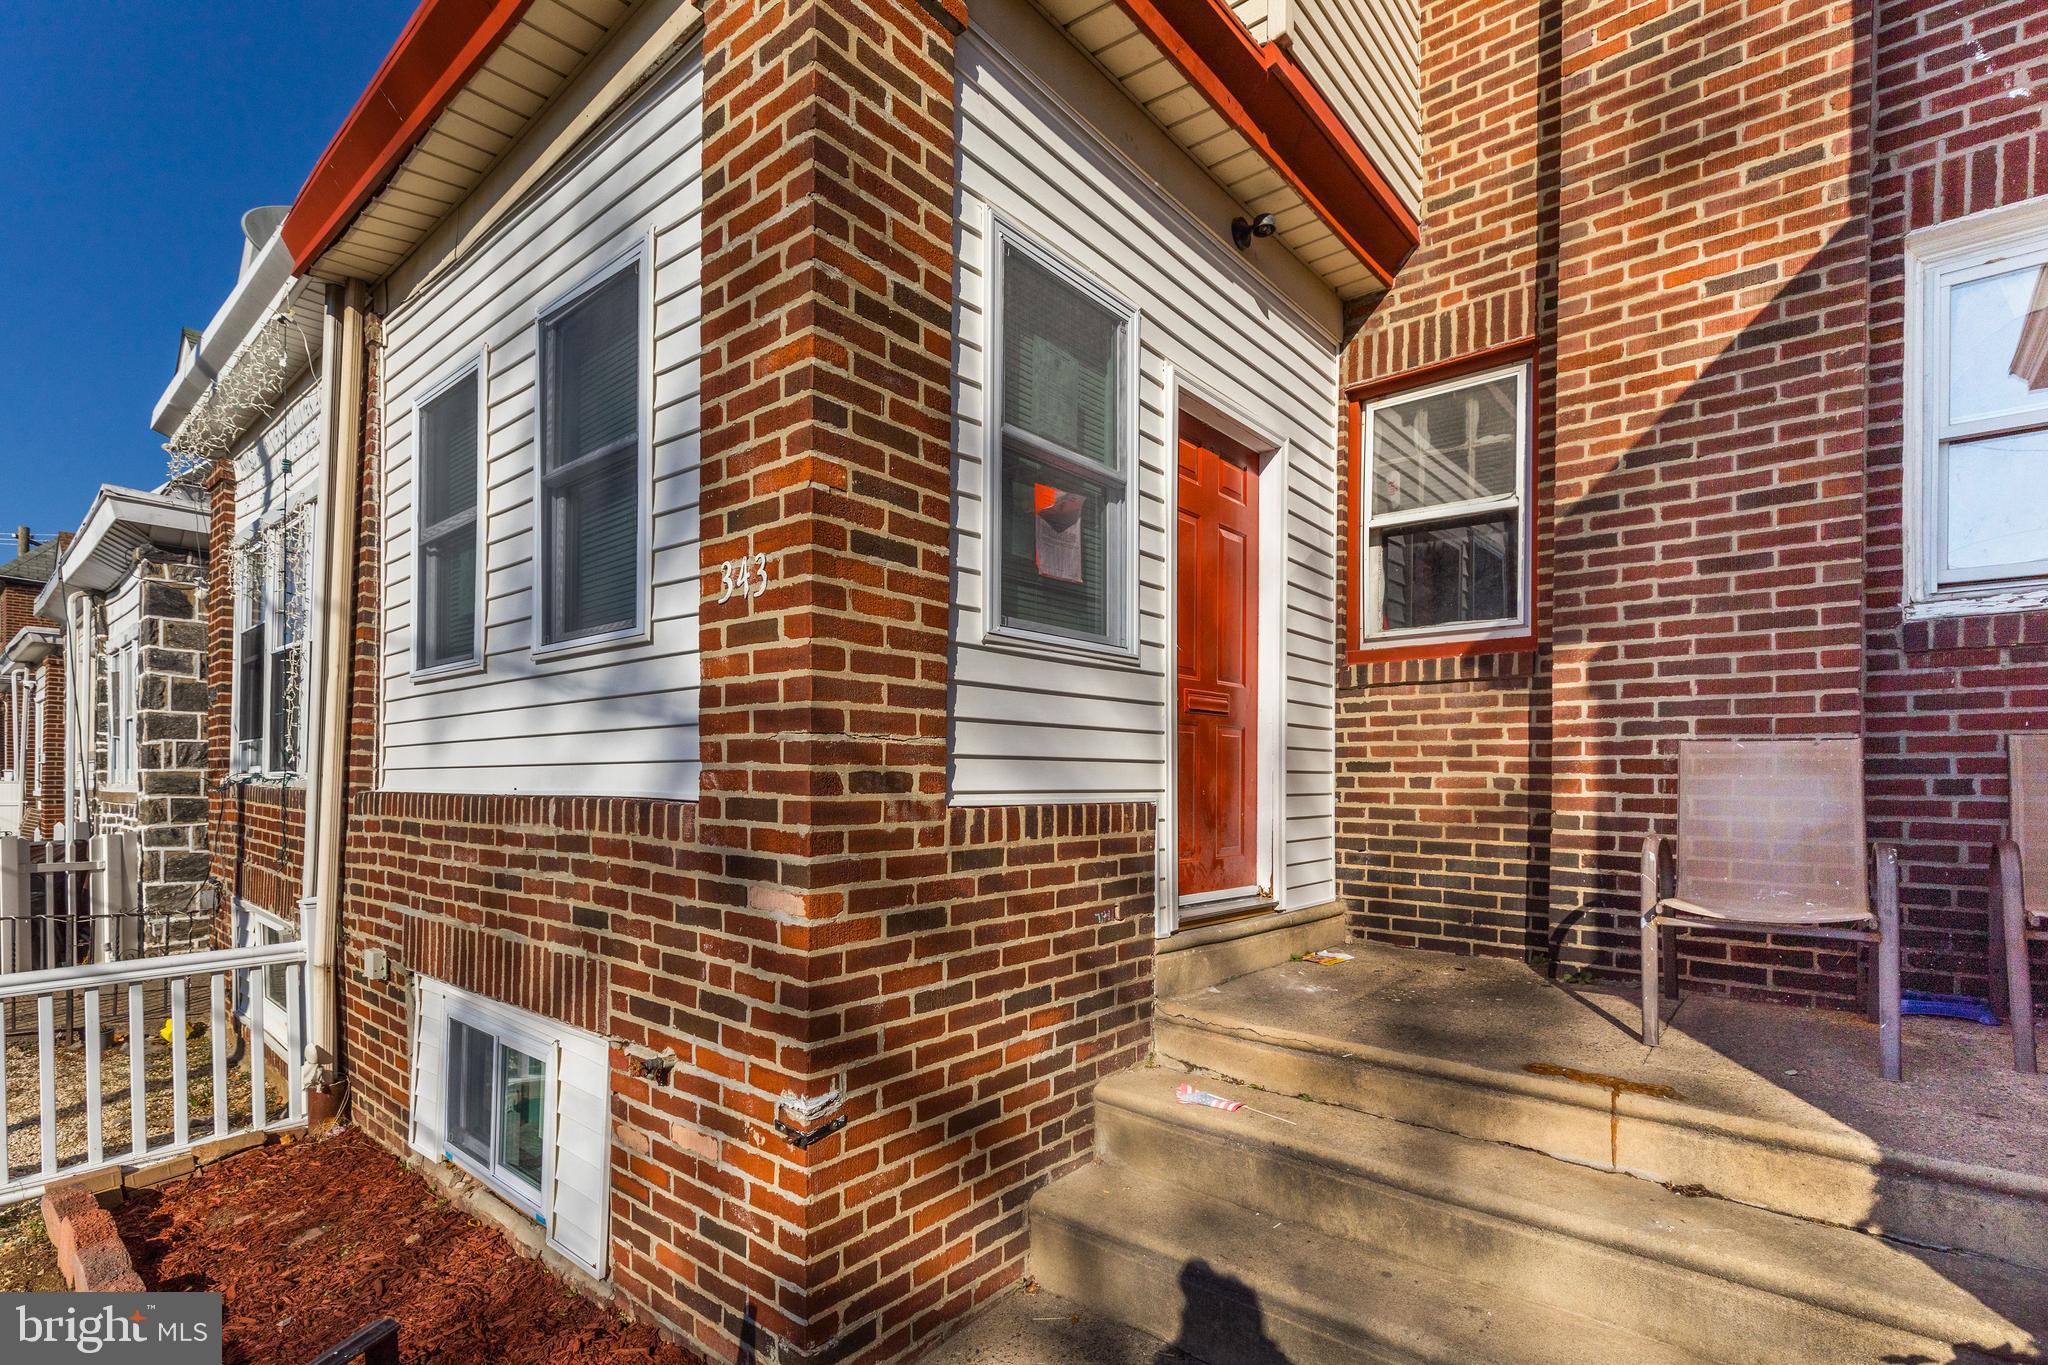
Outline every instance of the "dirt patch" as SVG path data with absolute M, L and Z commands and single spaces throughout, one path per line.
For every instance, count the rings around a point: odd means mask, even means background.
M 35 1203 L 31 1200 L 0 1211 L 0 1293 L 61 1292 L 68 1289 Z
M 225 1365 L 302 1362 L 381 1316 L 398 1319 L 403 1360 L 410 1365 L 446 1365 L 483 1360 L 528 1365 L 567 1360 L 607 1365 L 690 1365 L 693 1357 L 647 1328 L 628 1325 L 605 1307 L 578 1296 L 537 1262 L 522 1259 L 499 1233 L 450 1204 L 397 1158 L 351 1129 L 327 1138 L 247 1152 L 166 1187 L 133 1195 L 116 1217 L 144 1284 L 161 1291 L 218 1291 L 224 1295 Z

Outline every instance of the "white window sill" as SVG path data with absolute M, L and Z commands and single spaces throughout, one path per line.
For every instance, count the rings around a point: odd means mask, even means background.
M 1907 603 L 1904 614 L 1906 621 L 1933 620 L 1972 616 L 2005 614 L 2048 609 L 2048 583 L 2035 582 L 2020 586 L 2002 585 L 1994 588 L 1950 590 Z
M 1406 630 L 1364 635 L 1357 648 L 1364 653 L 1421 646 L 1449 646 L 1525 639 L 1532 633 L 1528 622 L 1516 620 L 1501 620 L 1492 622 L 1459 623 L 1454 626 Z
M 485 661 L 480 658 L 448 662 L 425 667 L 414 667 L 407 676 L 416 683 L 425 683 L 483 673 L 485 669 Z
M 1086 664 L 1117 667 L 1134 671 L 1141 671 L 1141 654 L 1138 648 L 1095 643 L 1051 635 L 1045 635 L 1004 627 L 985 629 L 980 642 L 984 648 L 1025 658 L 1040 659 L 1057 659 Z
M 651 625 L 645 623 L 613 631 L 547 643 L 535 643 L 529 655 L 534 661 L 545 661 L 612 649 L 624 648 L 650 642 L 652 637 Z

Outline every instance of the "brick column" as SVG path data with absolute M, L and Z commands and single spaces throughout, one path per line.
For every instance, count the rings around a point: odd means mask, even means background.
M 706 6 L 703 427 L 702 791 L 698 832 L 705 849 L 706 950 L 735 962 L 728 987 L 701 991 L 697 1009 L 717 1017 L 717 1049 L 755 1058 L 727 1101 L 756 1122 L 821 1133 L 857 1112 L 832 982 L 884 935 L 884 912 L 906 902 L 916 881 L 943 870 L 946 653 L 949 575 L 954 46 L 962 11 L 911 0 L 814 0 L 786 5 L 717 0 Z M 779 1278 L 780 1334 L 800 1352 L 857 1353 L 880 1329 L 825 1303 L 852 1228 L 828 1222 L 839 1207 L 825 1192 L 847 1178 L 843 1133 L 805 1146 L 782 1133 L 765 1147 L 776 1191 L 756 1190 L 756 1265 Z M 765 590 L 718 603 L 721 562 L 765 555 Z

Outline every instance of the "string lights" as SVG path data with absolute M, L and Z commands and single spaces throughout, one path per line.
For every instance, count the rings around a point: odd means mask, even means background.
M 293 333 L 301 331 L 289 312 L 280 312 L 263 324 L 233 354 L 204 394 L 198 399 L 164 446 L 169 456 L 169 472 L 174 481 L 200 475 L 233 450 L 256 417 L 270 414 L 293 371 Z M 310 346 L 300 334 L 299 353 L 310 363 Z

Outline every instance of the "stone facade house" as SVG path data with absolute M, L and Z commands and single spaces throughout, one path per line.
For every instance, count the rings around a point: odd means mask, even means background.
M 112 874 L 135 880 L 142 919 L 124 924 L 125 931 L 148 931 L 152 951 L 211 937 L 203 889 L 209 884 L 207 767 L 201 728 L 209 703 L 205 680 L 208 508 L 197 494 L 172 486 L 149 491 L 103 485 L 38 598 L 38 611 L 62 624 L 65 668 L 64 752 L 71 756 L 65 805 L 77 827 L 99 834 L 133 830 L 137 864 Z

